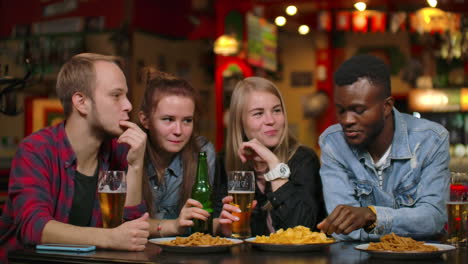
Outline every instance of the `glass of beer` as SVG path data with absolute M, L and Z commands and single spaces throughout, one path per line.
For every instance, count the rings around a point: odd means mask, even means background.
M 123 220 L 123 213 L 127 187 L 126 180 L 126 171 L 116 171 L 110 170 L 108 171 L 102 171 L 99 173 L 98 184 L 98 188 L 99 200 L 102 214 L 103 226 L 105 228 L 113 228 L 118 226 L 122 224 Z
M 468 246 L 468 184 L 468 173 L 464 172 L 451 172 L 450 198 L 447 202 L 447 208 L 448 218 L 447 231 L 448 235 L 447 242 L 455 246 L 460 247 L 464 247 Z
M 233 213 L 233 215 L 239 218 L 239 221 L 233 222 L 232 227 L 232 237 L 239 238 L 246 238 L 251 237 L 251 231 L 250 222 L 252 202 L 254 198 L 255 192 L 255 175 L 253 171 L 230 171 L 228 174 L 228 194 L 234 198 L 231 204 L 241 209 L 241 213 Z

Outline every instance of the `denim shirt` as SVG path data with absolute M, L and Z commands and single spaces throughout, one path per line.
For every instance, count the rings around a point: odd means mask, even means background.
M 421 238 L 432 236 L 442 231 L 447 218 L 445 204 L 449 191 L 449 143 L 447 130 L 439 124 L 424 119 L 420 119 L 398 112 L 394 107 L 393 111 L 394 121 L 394 134 L 390 154 L 383 168 L 383 184 L 379 187 L 379 178 L 369 153 L 349 146 L 345 140 L 342 128 L 338 123 L 330 127 L 319 137 L 319 143 L 322 151 L 321 158 L 322 165 L 320 172 L 323 184 L 325 203 L 329 214 L 340 204 L 360 207 L 375 206 L 377 213 L 377 226 L 369 234 L 362 229 L 356 230 L 347 235 L 337 235 L 337 239 L 352 240 L 376 240 L 381 236 L 393 232 L 400 235 Z
M 149 180 L 153 196 L 154 206 L 156 213 L 155 217 L 158 219 L 176 219 L 179 215 L 179 210 L 178 205 L 180 197 L 180 190 L 183 180 L 183 163 L 180 152 L 174 158 L 164 173 L 164 184 L 160 185 L 157 179 L 156 170 L 150 161 L 148 163 L 146 168 L 149 176 Z M 215 170 L 215 151 L 212 143 L 203 138 L 202 140 L 206 143 L 202 146 L 201 151 L 205 151 L 207 155 L 209 178 L 211 185 L 213 185 L 214 174 Z

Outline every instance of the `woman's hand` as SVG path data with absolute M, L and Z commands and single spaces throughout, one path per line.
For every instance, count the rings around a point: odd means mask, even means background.
M 183 233 L 186 227 L 193 226 L 194 224 L 195 223 L 191 220 L 194 219 L 199 219 L 205 221 L 207 221 L 210 215 L 206 210 L 202 209 L 203 205 L 199 202 L 193 199 L 188 199 L 182 208 L 180 212 L 179 216 L 176 220 L 177 229 L 179 234 Z
M 254 168 L 256 172 L 256 180 L 260 185 L 264 185 L 264 179 L 263 175 L 268 172 L 276 168 L 280 162 L 276 155 L 269 149 L 256 139 L 255 138 L 247 142 L 242 143 L 242 144 L 238 151 L 238 154 L 242 162 L 245 162 L 250 159 L 254 161 Z M 282 186 L 288 182 L 288 179 L 276 179 L 271 182 L 272 191 L 274 192 Z
M 220 226 L 220 231 L 224 236 L 229 237 L 232 235 L 232 223 L 240 220 L 237 216 L 233 215 L 235 213 L 241 213 L 241 212 L 240 208 L 230 204 L 233 200 L 233 196 L 227 196 L 222 199 L 223 204 L 223 209 L 220 215 L 218 222 Z M 258 202 L 255 199 L 252 203 L 251 211 L 252 210 L 253 210 Z
M 243 142 L 238 151 L 239 157 L 244 164 L 247 160 L 251 160 L 255 161 L 256 171 L 258 167 L 260 171 L 266 169 L 267 168 L 261 168 L 266 164 L 270 170 L 275 168 L 280 162 L 274 153 L 255 138 L 247 142 Z

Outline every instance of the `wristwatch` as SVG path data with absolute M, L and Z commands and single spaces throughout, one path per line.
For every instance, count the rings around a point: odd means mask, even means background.
M 368 233 L 370 233 L 377 225 L 377 220 L 372 223 L 364 227 L 364 230 Z M 368 207 L 376 216 L 377 218 L 377 212 L 374 206 L 368 206 Z
M 285 179 L 289 178 L 290 174 L 290 170 L 288 166 L 284 163 L 279 163 L 275 168 L 264 174 L 264 177 L 266 181 L 272 181 L 276 179 Z

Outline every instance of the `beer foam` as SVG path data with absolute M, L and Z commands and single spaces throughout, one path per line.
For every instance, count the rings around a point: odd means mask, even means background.
M 254 191 L 240 191 L 234 190 L 230 190 L 229 189 L 228 194 L 252 194 L 256 192 Z
M 100 186 L 99 190 L 97 191 L 100 193 L 126 193 L 126 192 L 123 187 L 124 186 L 120 186 L 117 190 L 111 190 L 109 186 L 110 185 L 103 185 L 105 186 Z

